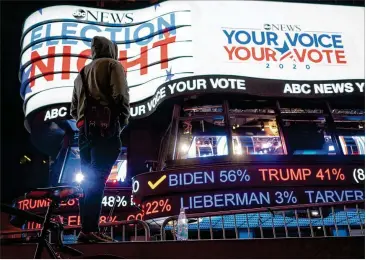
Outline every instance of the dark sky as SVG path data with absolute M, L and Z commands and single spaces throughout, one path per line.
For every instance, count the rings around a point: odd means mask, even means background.
M 31 14 L 41 8 L 54 5 L 68 4 L 93 7 L 96 7 L 96 1 L 20 1 L 14 0 L 10 1 L 0 1 L 1 7 L 1 105 L 1 201 L 6 201 L 8 202 L 33 187 L 42 186 L 47 185 L 48 171 L 48 166 L 41 161 L 48 160 L 47 156 L 40 153 L 32 146 L 29 135 L 26 131 L 23 124 L 24 116 L 22 109 L 22 100 L 19 93 L 20 85 L 18 78 L 18 71 L 20 64 L 20 41 L 22 25 L 26 18 Z M 136 3 L 127 3 L 123 6 L 115 1 L 106 1 L 105 8 L 112 9 L 134 9 L 143 7 L 149 4 L 147 0 L 141 0 Z M 338 1 L 338 4 L 344 4 L 364 6 L 365 0 L 348 0 L 344 1 Z M 19 165 L 20 158 L 26 154 L 33 160 L 25 165 Z M 332 2 L 323 0 L 319 1 L 292 1 L 296 2 L 330 3 Z
M 22 24 L 28 15 L 37 9 L 37 3 L 28 2 L 6 1 L 1 3 L 1 127 L 1 150 L 1 201 L 6 201 L 24 192 L 27 187 L 27 181 L 29 178 L 24 168 L 33 168 L 43 160 L 34 160 L 26 166 L 20 165 L 19 161 L 22 155 L 26 154 L 33 158 L 38 152 L 31 146 L 29 135 L 26 131 L 23 124 L 24 115 L 22 111 L 22 100 L 19 93 L 20 85 L 18 78 L 18 71 L 20 64 L 20 40 Z M 42 167 L 43 173 L 48 171 Z M 48 157 L 40 155 L 44 158 Z
M 26 18 L 38 9 L 54 5 L 64 5 L 62 4 L 96 7 L 98 1 L 18 1 L 14 0 L 10 1 L 5 1 L 1 0 L 1 71 L 1 201 L 9 202 L 16 197 L 21 195 L 28 190 L 34 187 L 47 185 L 48 177 L 48 166 L 41 161 L 48 160 L 48 156 L 40 153 L 31 145 L 29 133 L 24 129 L 24 116 L 22 108 L 23 101 L 20 95 L 20 83 L 18 77 L 18 72 L 20 64 L 20 42 L 22 26 Z M 142 7 L 147 5 L 148 1 L 142 1 L 139 3 L 126 3 L 123 9 L 133 9 Z M 105 4 L 105 8 L 114 9 L 122 9 L 117 7 L 123 4 L 110 1 Z M 24 165 L 20 165 L 20 158 L 24 155 L 30 157 L 32 161 Z

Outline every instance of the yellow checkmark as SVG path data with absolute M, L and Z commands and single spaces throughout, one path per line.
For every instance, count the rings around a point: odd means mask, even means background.
M 160 183 L 161 183 L 166 179 L 166 175 L 163 175 L 163 176 L 158 179 L 160 180 L 158 180 L 154 183 L 153 183 L 150 181 L 148 181 L 148 184 L 153 191 Z

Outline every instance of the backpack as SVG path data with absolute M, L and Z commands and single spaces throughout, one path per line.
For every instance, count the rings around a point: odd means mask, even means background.
M 82 89 L 84 89 L 85 95 L 85 108 L 84 115 L 85 121 L 83 126 L 86 135 L 89 139 L 93 140 L 103 138 L 108 138 L 116 135 L 117 131 L 118 131 L 117 127 L 118 115 L 117 107 L 112 99 L 108 100 L 109 105 L 104 105 L 100 103 L 100 101 L 92 97 L 92 96 L 89 92 L 86 82 L 83 77 L 84 73 L 84 69 L 80 72 L 82 83 Z

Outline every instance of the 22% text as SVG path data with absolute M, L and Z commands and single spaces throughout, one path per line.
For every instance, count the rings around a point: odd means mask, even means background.
M 159 199 L 161 200 L 156 200 L 149 202 L 145 203 L 147 204 L 142 205 L 142 209 L 145 214 L 145 215 L 158 214 L 156 213 L 170 212 L 172 207 L 171 206 L 168 199 L 162 200 L 164 199 Z
M 170 212 L 172 208 L 171 204 L 169 203 L 169 199 L 159 199 L 161 200 L 156 200 L 145 203 L 141 205 L 142 212 L 135 215 L 129 215 L 127 219 L 127 220 L 134 219 L 143 220 L 145 216 L 154 214 L 166 212 Z

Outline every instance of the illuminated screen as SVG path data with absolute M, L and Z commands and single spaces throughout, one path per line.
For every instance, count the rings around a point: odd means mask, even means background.
M 342 148 L 344 154 L 347 155 L 364 155 L 365 153 L 365 136 L 339 136 L 339 138 Z
M 185 138 L 181 138 L 181 141 L 179 145 L 178 158 L 183 159 L 228 155 L 227 136 L 194 136 L 190 142 Z M 280 155 L 284 154 L 280 136 L 233 136 L 233 147 L 235 155 L 241 155 L 245 154 L 249 155 Z
M 195 158 L 202 157 L 219 156 L 228 154 L 227 140 L 226 136 L 195 136 L 190 143 L 183 141 L 180 144 L 178 156 L 179 154 L 181 159 Z
M 272 187 L 286 187 L 291 188 L 297 186 L 356 186 L 354 185 L 364 186 L 365 176 L 364 165 L 362 161 L 361 162 L 344 165 L 340 164 L 324 165 L 303 165 L 289 164 L 283 165 L 279 164 L 275 165 L 267 164 L 243 164 L 237 163 L 234 165 L 213 165 L 207 166 L 203 165 L 182 169 L 177 169 L 166 171 L 160 171 L 137 175 L 133 179 L 133 194 L 141 199 L 150 197 L 175 193 L 186 193 L 199 192 L 213 190 L 230 190 L 236 188 L 246 190 L 255 187 L 267 188 Z
M 67 184 L 78 182 L 83 180 L 83 178 L 87 178 L 80 170 L 80 156 L 78 147 L 69 147 L 61 172 L 59 180 L 59 183 L 69 183 Z M 107 181 L 107 183 L 121 183 L 125 182 L 127 173 L 127 159 L 126 150 L 122 150 L 115 163 L 112 168 L 111 172 Z
M 115 210 L 120 211 L 124 210 L 126 211 L 130 211 L 134 208 L 134 204 L 132 200 L 131 192 L 131 188 L 126 188 L 120 187 L 117 192 L 115 189 L 105 189 L 104 195 L 101 202 L 102 206 L 102 211 L 107 211 L 115 206 Z M 41 214 L 45 213 L 49 205 L 49 201 L 42 199 L 37 199 L 39 200 L 24 198 L 19 198 L 16 203 L 16 207 L 20 209 L 32 212 Z M 78 212 L 78 199 L 74 198 L 60 204 L 60 207 L 55 212 L 59 213 Z
M 231 190 L 226 190 L 199 192 L 190 192 L 180 194 L 164 195 L 157 198 L 146 198 L 141 205 L 146 219 L 175 215 L 179 214 L 181 208 L 185 208 L 188 214 L 220 211 L 240 209 L 246 209 L 292 205 L 304 204 L 327 203 L 345 201 L 354 201 L 356 200 L 363 201 L 365 192 L 362 187 L 292 187 L 273 187 L 271 188 L 254 188 Z
M 283 155 L 283 150 L 281 142 L 281 138 L 278 136 L 234 136 L 233 138 L 234 150 L 234 154 L 240 155 L 244 154 L 263 155 L 267 154 L 274 155 Z
M 24 99 L 26 116 L 40 108 L 52 105 L 70 103 L 75 78 L 82 67 L 91 62 L 90 41 L 96 35 L 104 36 L 116 42 L 118 46 L 118 58 L 127 72 L 129 87 L 132 117 L 139 117 L 151 114 L 164 99 L 183 94 L 196 93 L 202 91 L 206 93 L 230 92 L 263 96 L 320 97 L 353 93 L 361 95 L 364 84 L 364 64 L 361 58 L 364 54 L 363 38 L 364 26 L 364 8 L 356 7 L 258 1 L 166 1 L 154 6 L 137 10 L 110 10 L 72 6 L 56 6 L 40 9 L 29 16 L 26 20 L 22 31 L 20 72 L 21 78 L 21 95 Z

